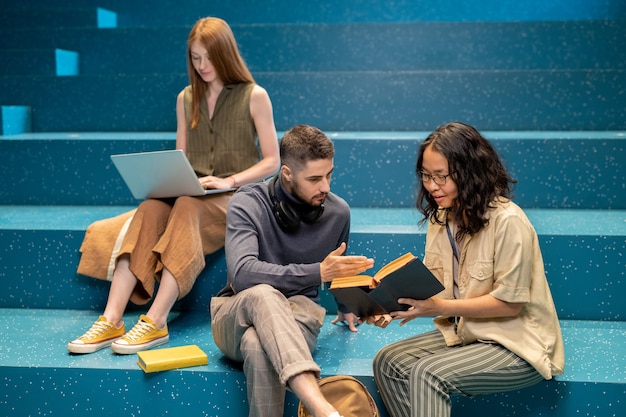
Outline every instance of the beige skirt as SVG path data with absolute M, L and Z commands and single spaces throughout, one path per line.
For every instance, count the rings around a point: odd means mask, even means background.
M 205 256 L 218 250 L 224 246 L 226 223 L 226 210 L 233 193 L 224 193 L 201 197 L 182 197 L 162 200 L 152 199 L 143 201 L 137 209 L 124 213 L 112 218 L 95 222 L 89 226 L 80 249 L 81 257 L 78 268 L 78 274 L 111 281 L 118 258 L 126 254 L 130 256 L 130 270 L 139 281 L 130 299 L 136 304 L 145 304 L 153 297 L 156 281 L 160 279 L 163 268 L 167 268 L 176 279 L 179 289 L 179 299 L 188 294 L 192 288 L 197 277 L 205 266 Z

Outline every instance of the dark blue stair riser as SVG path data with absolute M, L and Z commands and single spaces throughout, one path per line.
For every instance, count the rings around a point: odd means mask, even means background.
M 117 140 L 78 140 L 76 141 L 34 141 L 30 142 L 12 141 L 0 141 L 0 149 L 12 162 L 0 169 L 3 175 L 13 178 L 12 184 L 2 188 L 0 195 L 4 204 L 65 205 L 80 201 L 85 204 L 120 205 L 139 204 L 133 197 L 111 161 L 110 155 L 132 152 L 139 152 L 168 149 L 173 149 L 175 142 L 171 140 L 131 141 Z M 5 171 L 10 164 L 15 171 Z
M 162 0 L 158 2 L 114 0 L 86 0 L 55 5 L 46 0 L 23 0 L 18 3 L 7 3 L 7 9 L 33 11 L 41 10 L 60 11 L 63 16 L 80 9 L 102 7 L 117 13 L 119 26 L 174 26 L 187 24 L 192 20 L 209 15 L 221 17 L 234 24 L 251 23 L 269 23 L 318 22 L 338 23 L 349 22 L 382 22 L 481 21 L 508 21 L 605 20 L 626 18 L 626 8 L 621 0 L 608 0 L 582 1 L 556 0 L 548 3 L 541 0 L 530 0 L 523 2 L 512 0 L 453 0 L 442 2 L 392 0 L 376 2 L 364 2 L 360 0 L 350 0 L 339 2 L 312 3 L 305 0 L 274 0 L 260 3 L 253 0 L 232 2 L 209 2 L 193 0 Z M 46 18 L 35 22 L 35 27 L 48 25 Z
M 173 139 L 103 140 L 0 140 L 0 151 L 5 157 L 0 172 L 3 178 L 13 178 L 0 189 L 0 197 L 5 205 L 44 205 L 51 204 L 74 205 L 134 205 L 139 202 L 133 198 L 110 159 L 110 154 L 172 149 L 176 146 Z M 528 139 L 522 134 L 516 139 L 490 138 L 516 180 L 513 199 L 523 207 L 594 209 L 626 209 L 626 138 L 611 137 L 582 139 L 554 138 L 543 139 L 538 132 L 533 139 Z M 416 191 L 415 163 L 419 144 L 428 132 L 416 132 L 414 139 L 384 139 L 376 140 L 358 139 L 335 139 L 336 155 L 332 189 L 354 207 L 414 207 Z
M 78 75 L 79 59 L 76 53 L 72 51 L 58 50 L 55 48 L 48 49 L 18 50 L 0 50 L 0 74 L 5 75 L 17 75 L 21 76 L 26 75 L 51 76 L 74 76 Z
M 261 73 L 256 76 L 257 82 L 267 89 L 273 102 L 277 130 L 285 130 L 298 123 L 312 124 L 324 130 L 349 131 L 431 131 L 439 124 L 454 120 L 464 121 L 484 130 L 626 130 L 626 107 L 623 100 L 626 87 L 626 70 L 547 70 L 543 71 L 415 71 L 398 74 L 393 72 Z M 175 96 L 188 82 L 186 74 L 124 75 L 117 76 L 87 77 L 28 77 L 28 90 L 14 77 L 0 78 L 0 102 L 12 105 L 32 105 L 32 132 L 149 131 L 175 131 Z
M 472 398 L 452 397 L 452 417 L 481 416 L 488 410 L 489 415 L 495 416 L 522 417 L 544 417 L 585 415 L 599 417 L 614 417 L 623 413 L 624 407 L 623 403 L 615 398 L 624 398 L 626 390 L 621 384 L 605 384 L 589 382 L 568 383 L 552 381 L 545 381 L 531 387 L 517 391 L 512 391 Z
M 39 231 L 1 230 L 0 235 L 0 246 L 3 250 L 3 269 L 0 275 L 3 289 L 0 293 L 0 306 L 8 308 L 45 308 L 103 310 L 108 294 L 109 282 L 77 275 L 76 270 L 80 256 L 78 252 L 84 233 L 80 231 Z M 550 284 L 560 319 L 590 320 L 624 320 L 626 316 L 626 305 L 620 300 L 620 295 L 626 293 L 626 280 L 624 262 L 621 256 L 626 250 L 626 241 L 623 236 L 559 236 L 547 235 L 540 238 L 547 276 Z M 423 258 L 424 234 L 405 234 L 352 232 L 349 253 L 366 255 L 374 258 L 378 267 L 408 251 Z M 207 257 L 207 266 L 198 279 L 191 293 L 176 304 L 175 311 L 208 311 L 210 299 L 226 284 L 226 270 L 223 250 Z M 326 291 L 322 291 L 321 304 L 333 313 L 336 308 L 332 296 Z M 130 309 L 146 309 L 130 305 Z
M 216 373 L 177 371 L 145 374 L 140 370 L 106 369 L 38 368 L 2 367 L 4 388 L 0 398 L 0 414 L 5 415 L 39 415 L 57 410 L 65 416 L 82 416 L 91 412 L 103 415 L 156 415 L 189 416 L 246 416 L 248 411 L 243 373 L 239 371 Z M 623 406 L 619 400 L 626 395 L 626 389 L 620 384 L 545 381 L 529 388 L 474 398 L 453 397 L 453 417 L 486 414 L 504 417 L 524 417 L 590 415 L 597 417 L 612 417 L 621 415 Z M 384 408 L 372 377 L 363 377 L 359 380 L 363 381 L 379 406 L 382 417 L 389 416 Z M 286 395 L 285 416 L 296 415 L 298 400 L 292 393 Z M 106 391 L 106 395 L 93 395 L 94 390 Z
M 17 7 L 12 7 L 2 6 L 3 10 L 0 16 L 0 27 L 7 29 L 19 29 L 35 27 L 56 28 L 75 28 L 79 27 L 90 28 L 94 28 L 103 27 L 102 15 L 99 16 L 98 7 L 51 7 L 48 2 L 45 6 L 34 8 L 25 8 L 26 4 L 21 4 Z M 107 20 L 106 27 L 111 27 L 110 21 L 110 16 Z M 103 11 L 107 16 L 111 11 Z
M 626 24 L 622 21 L 566 21 L 562 22 L 436 22 L 428 23 L 310 24 L 232 25 L 243 56 L 253 73 L 299 71 L 366 71 L 528 69 L 623 69 L 626 65 L 626 51 L 623 47 L 626 36 Z M 61 48 L 80 52 L 81 74 L 186 73 L 186 41 L 191 23 L 186 27 L 111 29 L 33 29 L 26 31 L 0 30 L 0 49 Z M 0 69 L 0 74 L 19 74 L 23 66 L 7 57 Z M 155 46 L 160 52 L 156 53 L 147 44 Z
M 325 22 L 329 23 L 360 22 L 461 21 L 508 21 L 601 20 L 626 18 L 626 9 L 620 0 L 601 0 L 577 2 L 562 0 L 547 2 L 540 0 L 533 0 L 522 2 L 511 0 L 471 0 L 453 0 L 444 2 L 395 0 L 378 2 L 365 2 L 358 0 L 319 3 L 302 0 L 275 0 L 268 2 L 247 1 L 229 2 L 206 2 L 190 1 L 181 3 L 174 0 L 166 0 L 155 7 L 152 2 L 148 8 L 143 2 L 130 2 L 118 0 L 109 0 L 97 6 L 107 7 L 119 12 L 119 26 L 163 26 L 185 24 L 198 18 L 209 15 L 221 17 L 232 23 L 260 23 Z

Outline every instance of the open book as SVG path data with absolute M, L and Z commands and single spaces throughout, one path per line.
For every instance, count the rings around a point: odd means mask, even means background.
M 146 373 L 196 366 L 208 364 L 208 358 L 205 352 L 200 349 L 197 345 L 187 345 L 175 347 L 158 349 L 141 351 L 137 353 L 138 359 L 138 364 Z
M 380 314 L 386 314 L 393 311 L 407 310 L 410 306 L 397 303 L 398 298 L 426 299 L 442 291 L 444 287 L 439 281 L 418 258 L 409 252 L 390 262 L 378 271 L 373 277 L 364 275 L 336 278 L 331 283 L 330 290 L 337 299 L 351 310 L 357 317 L 365 317 Z

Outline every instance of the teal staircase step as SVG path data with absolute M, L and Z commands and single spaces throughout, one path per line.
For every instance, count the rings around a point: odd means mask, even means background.
M 107 415 L 238 416 L 247 414 L 247 408 L 244 375 L 237 365 L 225 359 L 213 342 L 208 312 L 186 313 L 172 313 L 169 323 L 170 340 L 166 347 L 197 343 L 209 356 L 208 365 L 150 374 L 144 374 L 137 365 L 137 355 L 116 355 L 107 349 L 88 355 L 72 355 L 67 352 L 67 343 L 97 319 L 98 313 L 91 311 L 69 310 L 9 309 L 1 308 L 0 317 L 4 330 L 0 334 L 0 345 L 12 348 L 0 350 L 0 365 L 3 387 L 0 397 L 0 415 L 32 415 L 58 413 L 69 416 L 84 416 L 85 412 Z M 622 415 L 626 376 L 622 371 L 626 365 L 626 322 L 567 321 L 562 319 L 561 324 L 565 342 L 567 363 L 565 373 L 552 381 L 545 381 L 531 388 L 471 399 L 454 398 L 453 416 L 472 415 L 477 410 L 489 415 L 508 416 L 589 415 L 604 417 Z M 384 345 L 408 336 L 433 329 L 430 318 L 416 319 L 401 328 L 395 323 L 384 329 L 362 324 L 355 335 L 344 326 L 329 323 L 335 317 L 331 315 L 326 318 L 314 357 L 321 367 L 323 376 L 350 374 L 364 381 L 380 406 L 381 402 L 374 383 L 371 365 L 373 356 Z M 295 415 L 296 398 L 289 394 L 285 415 Z M 126 323 L 134 323 L 138 318 L 138 312 L 125 315 Z M 387 415 L 381 406 L 383 416 Z
M 108 207 L 65 206 L 0 206 L 0 256 L 3 260 L 3 268 L 0 272 L 0 306 L 15 308 L 103 309 L 108 293 L 108 282 L 76 275 L 76 269 L 80 258 L 79 249 L 86 227 L 93 221 L 116 215 L 134 207 L 131 206 Z M 620 299 L 620 294 L 626 293 L 625 265 L 622 254 L 626 252 L 626 210 L 585 210 L 529 209 L 525 210 L 538 233 L 546 270 L 559 316 L 563 319 L 609 320 L 625 320 L 626 306 Z M 414 209 L 353 208 L 349 252 L 374 257 L 376 269 L 408 251 L 422 258 L 426 232 L 418 223 L 420 218 Z M 211 297 L 226 284 L 226 269 L 223 250 L 207 257 L 207 267 L 201 274 L 191 293 L 174 307 L 179 311 L 205 311 Z M 335 304 L 329 292 L 321 292 L 321 303 L 330 311 L 335 311 Z
M 289 72 L 283 73 L 263 72 L 254 74 L 258 83 L 267 89 L 273 102 L 277 129 L 285 130 L 299 123 L 312 124 L 326 131 L 430 131 L 440 124 L 454 120 L 470 123 L 482 130 L 626 130 L 626 112 L 622 93 L 626 88 L 625 70 L 566 70 L 448 71 L 425 71 Z M 187 75 L 182 74 L 125 74 L 52 78 L 38 76 L 28 77 L 28 89 L 23 88 L 26 77 L 0 77 L 0 88 L 5 103 L 30 105 L 38 114 L 33 119 L 33 132 L 144 131 L 175 131 L 174 105 L 176 96 L 188 82 Z M 57 97 L 60 93 L 71 98 L 66 105 L 49 106 L 49 97 Z
M 281 131 L 301 122 L 313 124 L 325 130 L 432 130 L 436 125 L 452 120 L 463 120 L 485 130 L 612 130 L 625 128 L 623 103 L 625 52 L 622 46 L 626 38 L 625 21 L 617 17 L 611 20 L 494 22 L 483 21 L 396 23 L 347 23 L 233 24 L 242 50 L 258 82 L 266 88 L 273 100 L 277 126 Z M 0 44 L 9 56 L 12 48 L 53 48 L 81 53 L 81 76 L 71 80 L 55 80 L 45 76 L 25 76 L 16 57 L 5 58 L 8 76 L 0 77 L 0 89 L 6 104 L 30 105 L 35 111 L 33 131 L 111 131 L 176 130 L 172 109 L 176 94 L 188 83 L 184 61 L 185 39 L 192 20 L 183 24 L 162 28 L 157 26 L 104 30 L 93 28 L 81 31 L 73 26 L 62 26 L 49 30 L 25 25 L 17 31 L 8 27 L 0 32 Z M 49 99 L 61 93 L 73 99 L 62 101 L 67 105 L 49 106 Z M 148 43 L 162 51 L 155 58 Z M 99 114 L 98 118 L 85 117 L 85 112 Z
M 134 199 L 110 159 L 110 155 L 123 153 L 173 149 L 175 145 L 175 133 L 113 133 L 95 133 L 31 134 L 19 135 L 6 137 L 0 140 L 0 148 L 13 161 L 0 168 L 1 172 L 16 179 L 0 190 L 4 204 L 26 204 L 44 205 L 48 204 L 69 205 L 77 204 L 100 205 L 135 205 L 139 202 Z M 9 165 L 16 170 L 9 173 Z M 76 181 L 77 175 L 82 180 Z
M 232 26 L 243 56 L 252 73 L 298 71 L 316 72 L 361 71 L 462 70 L 617 69 L 626 67 L 626 52 L 622 46 L 626 37 L 626 21 L 614 20 L 602 21 L 499 22 L 462 22 L 362 23 L 236 24 Z M 62 48 L 78 51 L 81 55 L 81 73 L 88 75 L 153 73 L 156 67 L 160 73 L 186 73 L 185 53 L 187 36 L 193 21 L 184 26 L 121 28 L 110 30 L 75 28 L 57 28 L 53 29 L 27 28 L 16 30 L 0 29 L 0 49 Z M 154 54 L 147 44 L 159 47 L 159 54 Z
M 440 124 L 455 120 L 463 121 L 484 130 L 621 130 L 625 119 L 622 92 L 626 87 L 626 79 L 624 70 L 590 71 L 586 70 L 435 71 L 413 71 L 399 72 L 382 71 L 271 74 L 259 74 L 257 80 L 273 93 L 277 126 L 290 125 L 297 121 L 315 125 L 325 130 L 372 131 L 432 130 Z M 590 89 L 598 95 L 580 94 Z M 315 111 L 311 111 L 310 103 L 316 103 Z
M 492 131 L 482 132 L 493 143 L 514 178 L 518 181 L 514 190 L 514 198 L 521 206 L 529 208 L 579 208 L 584 209 L 607 208 L 621 209 L 626 208 L 626 195 L 623 190 L 626 179 L 626 135 L 622 132 L 598 132 L 518 131 L 514 132 Z M 354 207 L 413 207 L 416 195 L 415 165 L 418 146 L 429 132 L 327 132 L 335 144 L 336 152 L 333 190 L 343 197 Z
M 568 21 L 534 22 L 432 22 L 406 23 L 359 23 L 258 25 L 240 26 L 233 29 L 246 61 L 253 72 L 275 72 L 298 71 L 314 72 L 369 71 L 388 71 L 397 72 L 417 70 L 445 70 L 449 71 L 470 70 L 607 69 L 624 68 L 626 52 L 621 47 L 625 38 L 626 21 Z
M 563 319 L 624 320 L 626 311 L 619 295 L 626 293 L 626 266 L 622 255 L 626 250 L 626 212 L 622 210 L 583 210 L 525 209 L 538 234 L 547 276 L 559 316 Z M 424 254 L 425 234 L 424 226 L 418 224 L 420 217 L 414 209 L 353 208 L 349 252 L 357 254 L 363 254 L 373 257 L 377 263 L 374 270 L 409 250 L 421 258 Z M 327 301 L 322 302 L 329 306 L 333 304 L 329 296 Z
M 234 24 L 240 23 L 345 22 L 476 21 L 508 21 L 599 20 L 626 17 L 626 11 L 621 0 L 570 1 L 566 0 L 558 0 L 547 2 L 540 0 L 529 0 L 522 2 L 511 0 L 449 0 L 445 2 L 433 2 L 422 0 L 409 2 L 402 0 L 376 1 L 349 0 L 338 2 L 324 2 L 320 4 L 304 0 L 273 0 L 266 2 L 247 0 L 235 2 L 215 2 L 207 3 L 190 0 L 186 1 L 164 0 L 159 2 L 158 7 L 152 2 L 145 0 L 131 2 L 120 0 L 106 0 L 106 6 L 119 12 L 119 26 L 167 26 L 175 24 L 186 24 L 190 19 L 194 20 L 208 15 L 221 17 Z M 43 0 L 36 0 L 37 4 Z
M 58 49 L 21 49 L 19 50 L 0 50 L 0 75 L 35 75 L 58 76 L 73 76 L 78 75 L 79 69 L 79 58 L 77 52 Z
M 20 5 L 7 7 L 3 4 L 3 11 L 0 17 L 0 27 L 14 29 L 28 27 L 50 28 L 69 27 L 83 27 L 112 28 L 117 27 L 117 14 L 113 11 L 99 7 L 71 7 L 71 5 L 64 7 L 59 7 L 51 6 L 49 2 L 42 6 L 33 8 L 23 2 Z
M 137 204 L 110 161 L 111 154 L 175 148 L 174 132 L 103 133 L 39 133 L 0 137 L 0 153 L 6 156 L 0 169 L 0 176 L 16 178 L 0 188 L 0 197 L 4 204 L 22 205 L 75 204 L 100 205 L 132 205 Z M 558 132 L 553 131 L 483 131 L 504 159 L 517 184 L 514 191 L 516 202 L 526 208 L 626 209 L 626 133 L 621 131 Z M 333 190 L 347 200 L 352 207 L 413 207 L 415 196 L 415 163 L 418 145 L 429 133 L 424 131 L 402 132 L 326 132 L 335 142 L 336 151 Z M 82 181 L 74 181 L 79 175 Z

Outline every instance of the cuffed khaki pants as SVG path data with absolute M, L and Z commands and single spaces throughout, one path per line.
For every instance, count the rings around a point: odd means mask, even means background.
M 250 409 L 249 417 L 283 417 L 286 385 L 290 378 L 303 372 L 312 372 L 319 377 L 320 368 L 313 360 L 312 355 L 325 315 L 325 309 L 307 297 L 303 296 L 295 296 L 288 298 L 269 285 L 261 284 L 245 290 L 230 297 L 214 297 L 211 301 L 212 333 L 216 344 L 227 357 L 242 364 L 247 383 L 247 392 Z

